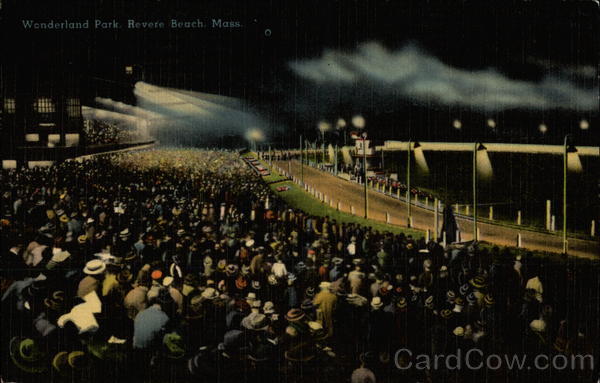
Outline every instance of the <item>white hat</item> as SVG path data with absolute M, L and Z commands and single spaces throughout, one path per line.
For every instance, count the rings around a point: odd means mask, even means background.
M 246 300 L 256 300 L 256 294 L 252 292 L 248 293 L 248 294 L 246 298 Z
M 314 332 L 317 331 L 321 330 L 323 329 L 323 325 L 319 322 L 315 321 L 309 321 L 308 324 L 310 330 Z
M 209 287 L 204 290 L 201 295 L 202 297 L 202 298 L 211 300 L 214 299 L 219 295 L 215 288 Z
M 322 290 L 326 290 L 330 288 L 331 287 L 331 283 L 326 281 L 324 281 L 319 284 L 319 288 Z
M 535 332 L 545 332 L 546 326 L 546 325 L 545 321 L 538 319 L 531 321 L 530 326 L 531 330 L 532 330 Z
M 453 331 L 453 335 L 461 337 L 464 336 L 464 328 L 459 326 L 460 327 L 456 327 Z
M 377 296 L 373 298 L 371 302 L 371 306 L 375 309 L 378 309 L 383 306 L 383 302 L 382 302 L 380 297 L 378 296 Z
M 245 246 L 248 247 L 252 247 L 254 245 L 255 241 L 253 239 L 249 239 L 251 240 L 247 240 L 245 243 Z
M 105 263 L 98 259 L 97 259 L 87 262 L 83 270 L 85 274 L 92 275 L 97 275 L 102 273 L 105 271 L 106 267 Z
M 263 307 L 263 312 L 266 314 L 271 314 L 275 313 L 275 310 L 273 302 L 269 301 L 266 301 Z
M 356 246 L 354 242 L 347 246 L 348 253 L 352 256 L 354 256 L 356 253 Z
M 57 248 L 53 248 L 53 255 L 51 259 L 53 262 L 60 263 L 64 261 L 68 258 L 69 258 L 70 254 L 68 251 Z

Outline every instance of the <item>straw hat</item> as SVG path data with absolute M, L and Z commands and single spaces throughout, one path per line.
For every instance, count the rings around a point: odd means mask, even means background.
M 295 308 L 290 310 L 289 310 L 287 314 L 286 315 L 286 319 L 291 322 L 293 322 L 298 321 L 304 318 L 305 314 L 301 309 Z
M 94 259 L 86 263 L 86 264 L 83 270 L 85 274 L 92 275 L 98 275 L 103 273 L 106 269 L 106 267 L 105 263 L 98 259 Z
M 71 352 L 63 351 L 56 354 L 52 361 L 52 366 L 59 374 L 63 376 L 68 375 L 70 371 L 83 369 L 87 364 L 88 360 L 86 352 L 80 351 L 73 351 Z
M 205 299 L 212 300 L 216 299 L 219 295 L 219 294 L 215 288 L 209 287 L 210 288 L 206 288 L 201 294 L 201 296 Z
M 259 313 L 253 313 L 242 319 L 241 326 L 248 330 L 255 331 L 263 331 L 267 329 L 269 325 L 269 320 L 266 315 Z
M 546 328 L 546 324 L 545 321 L 538 319 L 537 319 L 530 322 L 530 329 L 535 332 L 538 333 L 540 333 L 545 332 Z
M 441 309 L 440 315 L 442 318 L 447 319 L 451 317 L 453 312 L 449 309 L 443 309 L 442 311 Z
M 183 339 L 179 334 L 175 332 L 171 332 L 164 335 L 163 340 L 163 345 L 165 346 L 167 358 L 172 359 L 179 359 L 185 356 L 185 345 Z
M 275 310 L 274 303 L 270 301 L 266 301 L 263 307 L 263 312 L 266 314 L 271 314 L 275 313 Z
M 30 373 L 40 373 L 46 370 L 47 355 L 34 339 L 17 336 L 11 339 L 9 347 L 9 354 L 14 364 L 21 370 Z
M 474 287 L 479 289 L 483 288 L 487 285 L 485 277 L 481 276 L 476 276 L 470 280 L 470 284 Z
M 383 303 L 380 297 L 378 296 L 377 296 L 373 298 L 371 302 L 371 307 L 376 310 L 382 307 L 383 305 Z
M 493 297 L 489 294 L 488 294 L 484 297 L 484 301 L 487 306 L 491 306 L 495 304 L 495 301 Z
M 406 298 L 402 297 L 400 297 L 400 298 L 396 304 L 398 308 L 403 309 L 407 308 L 407 302 Z
M 64 291 L 54 291 L 51 296 L 52 297 L 46 298 L 44 300 L 44 305 L 48 308 L 55 311 L 61 311 L 64 305 L 65 295 Z
M 319 288 L 322 290 L 329 290 L 331 287 L 331 283 L 326 281 L 324 281 L 319 284 Z

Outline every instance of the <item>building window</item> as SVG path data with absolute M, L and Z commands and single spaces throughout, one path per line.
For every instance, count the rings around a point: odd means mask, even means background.
M 61 138 L 60 134 L 49 134 L 47 139 L 48 141 L 48 147 L 52 147 L 56 146 L 60 144 L 60 140 Z
M 39 134 L 32 133 L 34 134 L 26 134 L 25 137 L 25 141 L 28 142 L 38 142 L 40 139 Z
M 65 135 L 65 146 L 69 147 L 73 146 L 77 146 L 79 143 L 79 134 L 75 133 L 69 133 Z
M 55 111 L 55 105 L 51 98 L 38 98 L 34 103 L 34 110 L 38 113 L 47 114 L 56 112 Z
M 67 99 L 67 113 L 68 117 L 81 117 L 81 106 L 80 99 L 76 98 L 71 98 Z
M 16 105 L 15 100 L 14 98 L 8 98 L 4 99 L 4 109 L 5 113 L 10 114 L 14 114 L 16 109 Z
M 17 161 L 15 160 L 2 160 L 2 168 L 5 169 L 16 169 L 17 167 Z

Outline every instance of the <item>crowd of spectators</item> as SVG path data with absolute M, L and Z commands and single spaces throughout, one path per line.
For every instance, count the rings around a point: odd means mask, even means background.
M 576 262 L 556 263 L 526 254 L 464 242 L 443 248 L 437 243 L 306 214 L 285 204 L 235 152 L 182 149 L 161 149 L 98 157 L 80 162 L 68 161 L 51 167 L 2 171 L 1 251 L 1 376 L 4 381 L 109 382 L 117 381 L 188 382 L 407 382 L 582 381 L 591 381 L 592 368 L 490 369 L 418 368 L 403 348 L 415 355 L 447 355 L 476 348 L 486 355 L 593 355 L 598 359 L 599 288 L 597 267 L 578 268 Z
M 91 145 L 99 145 L 129 142 L 133 139 L 132 133 L 117 124 L 96 120 L 86 120 L 84 124 L 83 135 L 84 135 L 86 144 Z

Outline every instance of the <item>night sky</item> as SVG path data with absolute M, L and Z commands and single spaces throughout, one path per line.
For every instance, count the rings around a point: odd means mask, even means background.
M 573 132 L 579 141 L 591 141 L 593 129 L 598 127 L 598 108 L 532 108 L 506 107 L 489 110 L 444 102 L 416 100 L 388 89 L 383 91 L 368 81 L 358 87 L 335 84 L 316 84 L 292 71 L 290 62 L 320 58 L 326 49 L 353 54 L 362 43 L 375 43 L 393 53 L 409 45 L 451 67 L 468 71 L 483 71 L 490 68 L 511 80 L 537 83 L 549 76 L 558 77 L 583 90 L 597 90 L 599 8 L 594 1 L 558 2 L 550 7 L 548 2 L 414 1 L 310 1 L 303 0 L 269 1 L 4 1 L 3 5 L 3 76 L 16 70 L 23 75 L 35 74 L 43 78 L 60 78 L 61 73 L 75 73 L 81 80 L 83 97 L 89 105 L 96 95 L 132 103 L 130 87 L 123 75 L 123 66 L 132 64 L 140 68 L 139 77 L 152 84 L 239 97 L 270 120 L 274 141 L 285 146 L 297 140 L 297 134 L 316 135 L 315 125 L 321 119 L 350 118 L 355 112 L 366 116 L 373 137 L 382 139 L 414 137 L 419 139 L 466 140 L 475 136 L 498 141 L 559 143 L 566 132 Z M 241 23 L 241 28 L 165 29 L 90 29 L 82 31 L 33 31 L 22 28 L 22 19 L 48 20 L 116 20 L 124 26 L 129 18 L 140 21 L 203 20 L 210 24 L 212 19 L 230 20 Z M 479 130 L 488 118 L 493 118 L 499 126 L 494 132 Z M 451 121 L 459 117 L 465 127 L 459 132 L 451 128 Z M 590 121 L 590 130 L 580 132 L 579 121 L 582 117 Z M 539 135 L 538 126 L 542 121 L 551 128 L 545 136 Z

